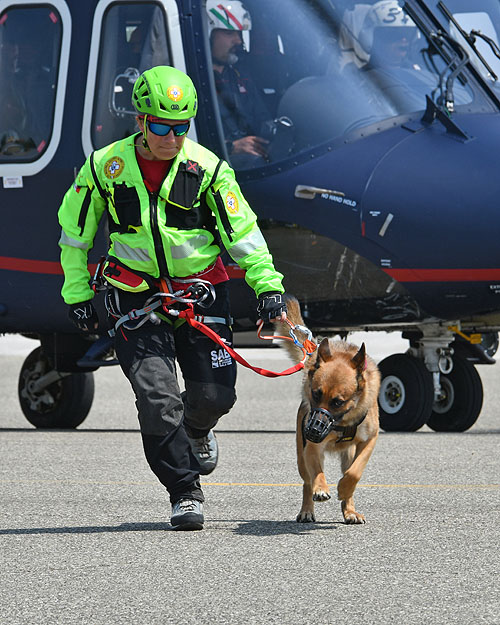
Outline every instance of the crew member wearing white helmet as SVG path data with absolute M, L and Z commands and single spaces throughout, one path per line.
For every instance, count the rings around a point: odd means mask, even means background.
M 239 0 L 208 0 L 206 6 L 208 18 L 214 75 L 220 111 L 226 143 L 232 166 L 237 167 L 257 166 L 261 160 L 264 164 L 267 155 L 266 148 L 269 141 L 261 136 L 263 126 L 271 117 L 252 78 L 241 67 L 235 67 L 244 44 L 248 47 L 248 34 L 252 27 L 250 14 Z
M 415 39 L 417 30 L 414 22 L 401 8 L 397 0 L 382 0 L 372 6 L 366 15 L 358 40 L 369 55 L 369 66 L 399 67 L 407 65 L 411 42 Z

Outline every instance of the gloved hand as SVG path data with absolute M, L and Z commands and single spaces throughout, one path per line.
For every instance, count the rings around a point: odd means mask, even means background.
M 264 322 L 268 322 L 273 319 L 280 318 L 282 314 L 287 312 L 287 308 L 282 294 L 278 292 L 267 292 L 260 295 L 257 310 L 260 317 Z
M 91 301 L 90 300 L 85 302 L 73 304 L 69 305 L 68 317 L 79 329 L 85 332 L 89 332 L 97 329 L 99 321 L 97 313 Z

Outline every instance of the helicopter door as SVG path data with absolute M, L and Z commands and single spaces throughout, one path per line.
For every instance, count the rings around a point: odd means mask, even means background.
M 173 0 L 164 0 L 160 2 L 117 2 L 113 0 L 101 0 L 96 7 L 93 24 L 82 132 L 82 142 L 85 154 L 136 132 L 135 113 L 131 103 L 133 84 L 143 71 L 157 65 L 171 65 L 185 71 L 185 67 L 177 6 Z
M 62 0 L 55 0 L 45 4 L 25 1 L 13 1 L 0 3 L 0 174 L 3 178 L 3 187 L 22 187 L 22 176 L 33 176 L 47 166 L 57 149 L 60 139 L 70 43 L 71 17 L 66 5 Z

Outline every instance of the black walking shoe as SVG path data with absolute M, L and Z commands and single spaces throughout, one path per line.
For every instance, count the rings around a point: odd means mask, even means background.
M 191 499 L 182 499 L 172 505 L 171 524 L 175 530 L 199 530 L 203 529 L 204 520 L 203 511 L 203 505 L 200 501 Z
M 207 475 L 213 472 L 216 467 L 218 460 L 218 444 L 214 433 L 210 430 L 206 436 L 199 438 L 194 438 L 188 437 L 192 451 L 199 464 L 199 473 L 202 475 Z

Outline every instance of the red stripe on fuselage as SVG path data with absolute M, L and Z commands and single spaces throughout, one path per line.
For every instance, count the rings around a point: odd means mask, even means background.
M 411 269 L 383 268 L 384 272 L 399 282 L 459 282 L 482 281 L 500 281 L 500 269 Z M 0 256 L 0 269 L 30 273 L 37 273 L 57 275 L 62 275 L 63 271 L 59 262 L 25 259 Z M 246 272 L 236 265 L 228 265 L 226 270 L 230 278 L 243 278 Z M 88 266 L 91 273 L 95 270 L 95 263 Z
M 14 271 L 20 271 L 28 273 L 56 274 L 59 275 L 64 273 L 59 262 L 23 259 L 8 257 L 0 257 L 0 269 L 4 269 Z
M 63 271 L 59 262 L 15 258 L 11 257 L 0 257 L 0 269 L 30 273 L 34 273 L 54 275 L 63 275 Z M 97 265 L 95 263 L 88 265 L 89 273 L 94 274 Z
M 458 282 L 493 281 L 500 281 L 500 269 L 411 269 L 383 268 L 383 271 L 399 282 Z

